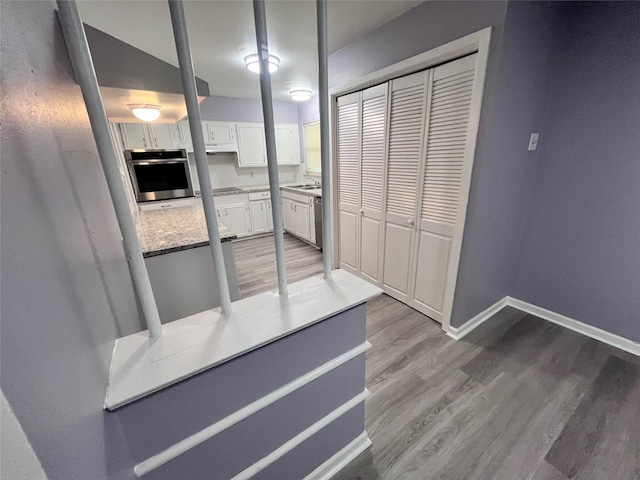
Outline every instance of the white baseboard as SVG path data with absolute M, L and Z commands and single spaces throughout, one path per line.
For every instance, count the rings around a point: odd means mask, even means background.
M 510 297 L 504 297 L 504 298 L 495 303 L 469 320 L 458 328 L 449 326 L 447 330 L 445 330 L 447 335 L 456 340 L 460 340 L 480 325 L 490 318 L 507 305 L 507 299 Z
M 368 436 L 367 432 L 363 431 L 360 435 L 330 458 L 303 479 L 305 480 L 328 480 L 334 476 L 359 455 L 369 447 L 372 443 Z
M 534 315 L 597 340 L 640 357 L 640 343 L 625 338 L 560 314 L 526 302 L 510 297 L 506 297 L 507 305 L 511 306 L 527 313 Z
M 459 340 L 468 334 L 503 308 L 509 306 L 559 325 L 635 355 L 640 357 L 640 343 L 625 338 L 560 314 L 512 297 L 507 296 L 480 313 L 458 328 L 450 327 L 446 330 L 447 335 L 456 340 Z

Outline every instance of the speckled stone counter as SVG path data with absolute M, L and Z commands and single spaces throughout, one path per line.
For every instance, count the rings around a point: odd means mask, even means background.
M 139 212 L 135 224 L 142 251 L 145 258 L 208 245 L 209 239 L 202 205 L 196 205 Z M 222 242 L 229 241 L 237 238 L 236 234 L 219 222 L 218 224 Z

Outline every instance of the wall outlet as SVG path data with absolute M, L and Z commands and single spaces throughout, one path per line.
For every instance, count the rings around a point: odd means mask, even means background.
M 527 150 L 532 151 L 536 150 L 538 144 L 539 134 L 537 133 L 532 133 L 531 135 L 529 145 Z

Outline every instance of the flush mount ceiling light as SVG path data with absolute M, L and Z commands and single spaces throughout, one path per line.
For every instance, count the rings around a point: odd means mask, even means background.
M 312 95 L 312 91 L 311 90 L 303 89 L 294 89 L 289 92 L 290 97 L 292 100 L 301 102 L 302 101 L 306 101 L 310 99 Z
M 260 59 L 258 54 L 253 54 L 245 57 L 244 59 L 246 67 L 249 71 L 256 73 L 260 73 Z M 279 66 L 280 60 L 279 58 L 273 55 L 269 55 L 268 58 L 269 72 L 272 73 L 278 70 Z
M 162 107 L 158 105 L 146 104 L 130 104 L 126 106 L 128 106 L 132 111 L 135 116 L 139 119 L 146 122 L 151 122 L 157 119 L 160 115 L 160 110 Z

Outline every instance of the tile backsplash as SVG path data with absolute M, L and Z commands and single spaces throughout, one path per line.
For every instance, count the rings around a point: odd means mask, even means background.
M 209 162 L 209 170 L 211 178 L 212 188 L 237 187 L 243 187 L 257 185 L 265 185 L 269 183 L 268 175 L 266 167 L 253 168 L 239 168 L 236 153 L 218 153 L 207 155 Z M 288 165 L 279 167 L 279 179 L 281 183 L 303 183 L 304 168 L 304 164 L 298 165 Z M 188 153 L 190 167 L 193 187 L 195 191 L 199 192 L 200 188 L 197 176 L 194 154 Z

